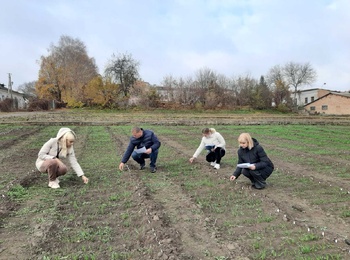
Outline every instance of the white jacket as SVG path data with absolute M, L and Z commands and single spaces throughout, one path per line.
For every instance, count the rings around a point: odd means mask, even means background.
M 203 136 L 201 142 L 199 146 L 192 157 L 197 158 L 198 156 L 203 150 L 207 146 L 221 147 L 223 149 L 225 149 L 225 145 L 226 145 L 225 141 L 221 134 L 217 132 L 216 132 L 207 137 Z
M 56 137 L 57 138 L 52 138 L 45 143 L 40 150 L 38 154 L 38 157 L 36 161 L 36 167 L 40 172 L 40 168 L 44 161 L 49 159 L 60 158 L 59 149 L 59 145 L 58 141 L 64 134 L 68 132 L 72 132 L 75 136 L 75 134 L 71 129 L 67 128 L 61 128 L 58 133 Z M 84 175 L 84 173 L 75 156 L 75 155 L 74 151 L 73 146 L 67 154 L 67 158 L 71 166 L 79 177 L 83 175 Z

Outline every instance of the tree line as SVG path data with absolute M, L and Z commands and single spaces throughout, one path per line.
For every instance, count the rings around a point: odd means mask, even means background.
M 294 105 L 291 93 L 295 95 L 302 86 L 312 84 L 316 79 L 316 72 L 309 63 L 302 64 L 293 62 L 289 62 L 282 66 L 278 65 L 271 68 L 266 75 L 262 75 L 259 79 L 255 79 L 249 75 L 239 76 L 230 78 L 222 74 L 217 73 L 209 68 L 199 69 L 194 76 L 175 78 L 170 75 L 164 77 L 161 86 L 151 85 L 141 79 L 139 73 L 140 62 L 136 60 L 128 53 L 113 54 L 108 62 L 103 74 L 99 74 L 94 58 L 88 56 L 86 45 L 80 40 L 64 35 L 59 40 L 57 45 L 51 44 L 47 56 L 41 56 L 39 61 L 40 65 L 38 80 L 21 85 L 19 89 L 30 99 L 33 104 L 37 104 L 41 101 L 52 100 L 69 107 L 81 107 L 85 106 L 109 108 L 126 108 L 131 106 L 152 107 L 164 106 L 194 108 L 215 109 L 219 108 L 232 109 L 239 107 L 246 106 L 256 109 L 269 109 L 274 107 L 280 110 L 290 110 Z

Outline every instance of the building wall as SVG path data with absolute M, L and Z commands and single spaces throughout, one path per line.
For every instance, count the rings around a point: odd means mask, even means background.
M 18 109 L 22 109 L 26 108 L 27 103 L 22 94 L 15 91 L 12 91 L 12 98 L 16 100 L 16 102 L 18 105 Z M 9 93 L 7 88 L 0 88 L 0 101 L 2 101 L 6 99 L 7 98 L 11 98 L 11 94 Z
M 329 90 L 321 89 L 309 89 L 311 90 L 306 90 L 298 92 L 296 96 L 298 106 L 302 106 L 314 101 L 331 92 Z M 292 92 L 292 98 L 294 98 L 294 94 Z
M 329 95 L 314 102 L 305 106 L 305 109 L 311 114 L 318 114 L 337 115 L 350 115 L 350 97 L 340 96 L 342 95 L 329 94 Z
M 323 96 L 324 96 L 331 92 L 330 90 L 320 89 L 318 89 L 317 94 L 317 98 L 315 98 L 315 100 L 322 97 Z

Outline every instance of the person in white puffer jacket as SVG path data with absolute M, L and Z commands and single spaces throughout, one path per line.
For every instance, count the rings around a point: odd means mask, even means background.
M 87 184 L 89 180 L 85 175 L 75 156 L 73 146 L 76 136 L 72 130 L 68 128 L 61 128 L 58 132 L 56 138 L 51 138 L 43 145 L 38 154 L 38 157 L 36 161 L 36 166 L 39 171 L 43 173 L 48 173 L 49 181 L 48 186 L 55 189 L 60 187 L 58 177 L 66 174 L 68 170 L 67 166 L 60 160 L 63 158 L 67 158 L 78 177 L 82 177 L 83 182 Z
M 199 155 L 205 148 L 207 151 L 206 160 L 211 163 L 209 164 L 212 166 L 216 169 L 220 169 L 221 158 L 225 155 L 225 147 L 226 143 L 225 140 L 222 135 L 213 128 L 204 128 L 202 131 L 203 136 L 201 140 L 201 142 L 199 146 L 192 157 L 189 160 L 191 164 Z

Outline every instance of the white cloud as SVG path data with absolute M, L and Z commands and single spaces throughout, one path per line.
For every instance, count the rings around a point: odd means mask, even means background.
M 2 36 L 0 58 L 0 83 L 7 83 L 7 73 L 12 72 L 15 86 L 37 79 L 38 67 L 36 61 L 43 55 L 47 55 L 46 51 L 52 42 L 56 45 L 61 35 L 67 35 L 84 41 L 90 56 L 94 57 L 101 73 L 113 53 L 130 53 L 141 63 L 140 72 L 142 78 L 152 84 L 159 84 L 164 76 L 170 75 L 186 77 L 205 67 L 228 76 L 248 73 L 257 78 L 266 73 L 273 66 L 291 61 L 304 63 L 309 61 L 319 74 L 318 79 L 312 87 L 320 87 L 325 81 L 333 90 L 350 90 L 349 57 L 350 36 L 348 32 L 350 1 L 344 0 L 287 0 L 283 1 L 271 0 L 236 0 L 198 0 L 184 1 L 138 0 L 128 1 L 124 0 L 58 1 L 23 1 L 7 1 L 2 4 L 2 15 L 0 19 L 0 29 Z

